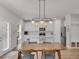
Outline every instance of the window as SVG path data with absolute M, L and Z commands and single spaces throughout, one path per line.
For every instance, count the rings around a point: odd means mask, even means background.
M 1 22 L 0 20 L 0 50 L 5 50 L 9 48 L 9 23 L 5 22 Z

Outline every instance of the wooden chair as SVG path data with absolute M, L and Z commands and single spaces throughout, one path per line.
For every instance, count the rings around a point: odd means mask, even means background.
M 44 50 L 42 51 L 42 55 L 41 59 L 55 59 L 55 51 L 48 51 Z M 43 44 L 51 44 L 51 42 L 43 42 Z
M 18 58 L 16 59 L 34 59 L 34 55 L 30 53 L 33 51 L 31 50 L 27 51 L 18 51 Z
M 55 59 L 55 51 L 44 51 L 46 50 L 42 51 L 42 55 L 41 59 Z

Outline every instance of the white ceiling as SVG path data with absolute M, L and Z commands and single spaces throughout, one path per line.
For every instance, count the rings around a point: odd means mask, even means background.
M 9 9 L 12 12 L 19 16 L 19 17 L 22 17 L 24 19 L 25 17 L 26 19 L 31 19 L 32 18 L 38 17 L 38 10 L 40 9 L 38 8 L 38 0 L 0 0 L 0 5 L 4 6 L 5 8 Z M 68 14 L 74 11 L 75 12 L 76 11 L 76 13 L 79 12 L 79 0 L 46 0 L 46 17 L 51 17 L 51 18 L 55 16 L 56 18 L 63 18 L 65 15 Z M 77 10 L 77 11 L 76 11 Z

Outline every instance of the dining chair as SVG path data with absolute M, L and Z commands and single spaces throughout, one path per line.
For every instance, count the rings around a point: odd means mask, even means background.
M 21 57 L 22 55 L 21 59 L 34 59 L 34 55 L 32 54 L 22 54 Z
M 55 52 L 54 51 L 52 52 L 53 51 L 48 52 L 50 51 L 47 51 L 43 52 L 41 59 L 55 59 Z
M 32 51 L 28 51 L 26 52 L 22 52 L 21 55 L 21 59 L 34 59 L 34 54 L 31 54 Z
M 19 51 L 18 55 L 18 59 L 34 59 L 34 54 L 32 54 L 32 52 L 36 52 L 37 55 L 37 52 L 33 50 L 28 50 L 26 51 Z M 28 42 L 29 45 L 30 44 L 37 44 L 37 42 Z M 27 42 L 24 41 L 23 45 L 27 44 Z
M 55 51 L 48 51 L 44 50 L 42 51 L 42 55 L 41 59 L 55 59 Z M 43 44 L 53 44 L 50 42 L 43 42 Z

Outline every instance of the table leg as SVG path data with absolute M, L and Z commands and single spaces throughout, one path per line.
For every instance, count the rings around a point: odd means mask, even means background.
M 61 59 L 61 54 L 60 50 L 57 50 L 58 55 L 59 59 Z
M 21 59 L 21 51 L 18 51 L 18 58 L 16 59 Z

